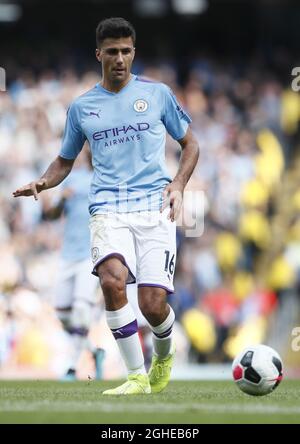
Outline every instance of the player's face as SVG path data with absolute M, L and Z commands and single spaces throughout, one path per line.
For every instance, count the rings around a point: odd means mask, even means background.
M 118 83 L 121 84 L 126 82 L 129 78 L 132 64 L 134 58 L 135 50 L 131 37 L 116 39 L 108 38 L 103 41 L 101 48 L 96 50 L 96 56 L 98 60 L 102 62 L 103 77 L 114 84 Z

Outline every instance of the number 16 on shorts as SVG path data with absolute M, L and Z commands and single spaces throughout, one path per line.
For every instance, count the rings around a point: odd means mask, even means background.
M 164 270 L 167 274 L 169 281 L 171 281 L 174 273 L 175 263 L 175 253 L 173 254 L 171 254 L 169 250 L 165 250 L 165 265 Z

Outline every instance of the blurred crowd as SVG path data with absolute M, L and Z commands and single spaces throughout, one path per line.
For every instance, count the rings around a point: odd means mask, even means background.
M 300 172 L 297 149 L 300 113 L 300 96 L 260 66 L 252 64 L 239 71 L 236 64 L 218 64 L 217 60 L 198 57 L 191 62 L 184 82 L 179 83 L 177 67 L 172 64 L 137 64 L 138 74 L 167 83 L 174 91 L 180 102 L 192 117 L 192 128 L 199 142 L 201 151 L 199 162 L 187 188 L 182 216 L 178 225 L 178 254 L 175 283 L 175 294 L 169 297 L 177 317 L 176 333 L 182 361 L 201 362 L 228 362 L 248 343 L 271 342 L 280 321 L 280 310 L 286 298 L 299 295 L 300 261 Z M 11 191 L 40 176 L 58 153 L 64 128 L 67 107 L 73 99 L 99 82 L 99 72 L 89 71 L 79 75 L 75 69 L 68 68 L 59 72 L 45 70 L 36 75 L 29 71 L 25 71 L 8 85 L 7 93 L 0 93 L 0 323 L 0 377 L 35 375 L 58 378 L 66 366 L 69 344 L 51 305 L 61 243 L 63 220 L 50 222 L 43 219 L 43 193 L 37 202 L 32 198 L 13 199 Z M 105 376 L 113 378 L 117 353 L 113 354 L 114 344 L 101 314 L 102 298 L 99 289 L 99 310 L 91 334 L 94 342 L 108 351 Z M 172 175 L 176 174 L 180 152 L 178 144 L 168 137 L 166 149 L 167 164 Z M 91 363 L 83 357 L 82 374 L 94 374 Z M 289 340 L 290 326 L 285 325 L 279 332 Z M 58 190 L 47 191 L 53 197 Z

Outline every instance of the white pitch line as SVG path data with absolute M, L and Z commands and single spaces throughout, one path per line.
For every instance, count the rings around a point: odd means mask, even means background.
M 259 404 L 247 405 L 233 404 L 225 405 L 198 403 L 184 403 L 176 405 L 169 403 L 154 403 L 150 404 L 146 403 L 138 403 L 134 405 L 111 403 L 107 401 L 103 402 L 92 402 L 94 401 L 76 403 L 72 402 L 64 401 L 59 402 L 50 400 L 44 400 L 27 403 L 19 401 L 16 403 L 9 401 L 2 401 L 0 407 L 0 412 L 29 412 L 33 411 L 46 412 L 67 412 L 122 413 L 126 412 L 137 413 L 173 413 L 178 412 L 182 413 L 187 412 L 191 413 L 204 412 L 206 411 L 225 414 L 231 414 L 236 413 L 248 415 L 257 413 L 270 415 L 271 414 L 282 414 L 280 415 L 300 414 L 300 406 L 280 406 Z

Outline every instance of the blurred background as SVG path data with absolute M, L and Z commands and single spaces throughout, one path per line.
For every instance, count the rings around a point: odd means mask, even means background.
M 40 176 L 59 151 L 68 104 L 99 81 L 101 73 L 95 58 L 95 27 L 105 17 L 123 16 L 133 23 L 137 32 L 136 55 L 133 72 L 169 84 L 193 120 L 192 127 L 200 145 L 201 157 L 187 189 L 204 193 L 204 233 L 198 237 L 186 237 L 186 226 L 178 227 L 178 254 L 174 295 L 169 298 L 177 317 L 175 331 L 178 353 L 175 375 L 186 378 L 213 374 L 213 369 L 228 368 L 234 356 L 248 344 L 265 343 L 275 348 L 283 358 L 287 375 L 300 378 L 300 92 L 292 90 L 292 69 L 300 65 L 300 3 L 292 0 L 99 0 L 72 1 L 0 0 L 0 65 L 6 71 L 6 90 L 0 94 L 0 378 L 60 378 L 69 364 L 70 343 L 52 306 L 61 247 L 64 220 L 48 221 L 43 216 L 43 198 L 36 202 L 31 198 L 12 199 L 12 190 Z M 98 303 L 90 334 L 95 346 L 105 348 L 103 378 L 120 377 L 124 372 L 111 334 L 104 320 L 102 296 L 98 288 Z M 179 145 L 169 137 L 166 149 L 167 164 L 171 173 L 175 176 L 180 153 Z M 93 361 L 83 353 L 78 377 L 86 379 L 94 376 Z M 149 337 L 145 328 L 141 333 L 146 353 L 149 348 Z M 193 214 L 193 204 L 187 200 L 183 210 L 188 216 Z M 59 192 L 51 189 L 51 199 Z M 215 373 L 221 377 L 226 374 L 219 370 Z

